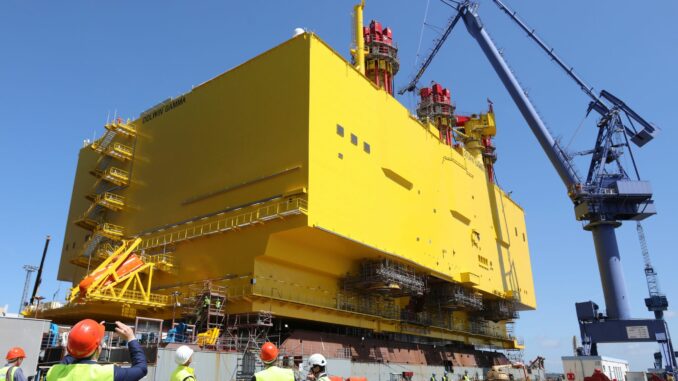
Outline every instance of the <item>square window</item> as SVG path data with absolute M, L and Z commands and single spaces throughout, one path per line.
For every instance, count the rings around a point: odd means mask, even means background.
M 338 124 L 337 123 L 336 130 L 337 135 L 341 136 L 342 138 L 344 135 L 344 127 Z
M 338 153 L 338 157 L 339 159 L 343 159 L 343 154 L 342 153 Z
M 357 145 L 358 143 L 358 138 L 355 134 L 351 134 L 351 142 L 353 145 Z
M 371 151 L 371 148 L 369 144 L 366 142 L 363 143 L 363 148 L 364 152 L 368 153 L 368 155 Z

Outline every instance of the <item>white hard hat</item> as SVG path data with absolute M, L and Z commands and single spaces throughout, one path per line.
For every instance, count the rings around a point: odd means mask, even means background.
M 312 355 L 308 358 L 309 368 L 311 368 L 314 366 L 318 365 L 324 368 L 327 364 L 327 362 L 325 358 L 322 354 L 317 353 Z
M 187 363 L 190 359 L 194 352 L 194 350 L 186 345 L 183 345 L 178 348 L 177 349 L 175 353 L 175 362 L 179 365 L 183 365 Z

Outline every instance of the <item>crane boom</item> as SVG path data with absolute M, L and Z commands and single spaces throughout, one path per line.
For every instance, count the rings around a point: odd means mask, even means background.
M 652 264 L 643 227 L 638 221 L 636 227 L 644 263 L 644 272 L 646 277 L 646 281 L 648 289 L 649 297 L 645 299 L 645 303 L 648 310 L 654 313 L 657 319 L 663 319 L 663 312 L 668 309 L 668 299 L 660 290 L 657 274 Z
M 647 280 L 648 291 L 650 296 L 661 295 L 657 277 L 657 273 L 655 272 L 651 262 L 651 260 L 643 228 L 639 221 L 636 226 L 642 253 L 644 263 L 644 267 Z
M 512 20 L 518 24 L 520 28 L 524 30 L 532 40 L 536 42 L 546 53 L 552 59 L 567 73 L 593 101 L 597 103 L 607 111 L 607 106 L 603 104 L 599 97 L 593 92 L 593 87 L 587 84 L 574 72 L 574 68 L 568 65 L 555 53 L 554 49 L 545 44 L 536 33 L 535 29 L 532 29 L 519 18 L 516 12 L 507 7 L 501 0 L 493 0 L 496 5 L 503 11 L 510 16 Z
M 423 61 L 413 79 L 404 87 L 400 89 L 398 93 L 401 95 L 407 92 L 415 91 L 414 90 L 416 87 L 418 81 L 426 70 L 450 34 L 461 17 L 461 13 L 459 12 L 450 19 L 446 28 L 442 36 L 438 38 L 433 48 L 426 59 Z
M 588 110 L 589 113 L 592 109 L 599 113 L 607 123 L 615 123 L 624 128 L 633 143 L 641 147 L 651 140 L 659 133 L 659 129 L 646 121 L 619 99 L 607 91 L 602 89 L 599 97 L 593 90 L 593 87 L 584 82 L 585 81 L 574 72 L 574 68 L 568 65 L 555 53 L 554 49 L 548 46 L 536 33 L 535 29 L 530 27 L 518 17 L 517 12 L 513 11 L 500 0 L 493 0 L 495 4 L 513 20 L 559 67 L 563 69 L 568 76 L 575 81 L 578 85 L 591 99 Z M 616 116 L 616 111 L 624 112 L 627 116 L 630 122 L 630 126 L 623 124 Z M 632 121 L 636 121 L 642 128 L 640 131 L 636 130 Z M 603 100 L 609 102 L 608 106 Z
M 460 11 L 468 31 L 477 41 L 518 108 L 566 187 L 568 191 L 581 182 L 569 157 L 553 138 L 506 62 L 492 41 L 476 12 L 475 7 L 463 6 Z

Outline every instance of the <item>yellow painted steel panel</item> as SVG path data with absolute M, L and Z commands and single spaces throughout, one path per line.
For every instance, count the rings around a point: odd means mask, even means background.
M 519 230 L 521 234 L 525 232 L 523 211 L 487 181 L 482 161 L 462 149 L 455 149 L 443 144 L 423 125 L 409 116 L 407 110 L 386 92 L 378 90 L 320 40 L 314 39 L 311 46 L 309 221 L 312 225 L 359 242 L 417 265 L 423 271 L 444 279 L 460 281 L 460 273 L 471 272 L 479 275 L 477 289 L 489 294 L 504 296 L 513 287 L 520 287 L 520 302 L 527 308 L 536 306 L 526 239 L 513 239 L 508 243 L 499 238 L 497 232 Z M 521 282 L 507 282 L 508 272 Z M 503 236 L 506 241 L 510 235 L 505 232 Z
M 137 137 L 117 136 L 115 141 L 135 148 L 128 167 L 119 162 L 112 163 L 130 173 L 130 185 L 114 192 L 125 199 L 125 209 L 105 212 L 105 222 L 124 227 L 126 236 L 151 240 L 189 226 L 199 226 L 266 205 L 301 198 L 307 207 L 296 215 L 259 219 L 237 228 L 203 234 L 176 242 L 171 249 L 176 272 L 157 271 L 153 278 L 153 293 L 169 294 L 174 289 L 188 294 L 191 286 L 209 279 L 228 287 L 229 301 L 224 308 L 228 313 L 254 312 L 270 307 L 276 315 L 374 329 L 378 331 L 418 334 L 509 348 L 515 344 L 506 335 L 504 324 L 489 323 L 494 336 L 473 332 L 466 312 L 446 313 L 455 329 L 432 328 L 425 332 L 398 319 L 340 310 L 341 279 L 358 268 L 362 260 L 388 257 L 413 266 L 419 272 L 446 281 L 471 283 L 488 298 L 519 298 L 522 310 L 536 307 L 523 210 L 499 189 L 487 181 L 482 161 L 462 148 L 452 148 L 439 142 L 436 127 L 421 124 L 394 98 L 368 81 L 364 76 L 313 34 L 303 34 L 183 94 L 150 109 L 133 122 Z M 84 196 L 92 194 L 97 180 L 88 173 L 98 165 L 94 150 L 81 150 L 68 222 L 78 220 L 90 205 Z M 74 254 L 70 249 L 63 251 L 59 279 L 79 282 L 83 271 L 69 264 Z M 88 231 L 69 223 L 65 242 L 77 241 L 80 248 Z M 404 309 L 410 298 L 395 299 L 393 307 Z M 168 310 L 138 311 L 166 317 Z

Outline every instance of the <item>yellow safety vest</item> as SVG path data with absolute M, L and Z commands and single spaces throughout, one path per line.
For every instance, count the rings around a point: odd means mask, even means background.
M 170 381 L 176 381 L 195 380 L 195 373 L 194 369 L 189 367 L 185 365 L 179 365 L 174 371 L 171 376 Z
M 293 370 L 289 369 L 280 368 L 276 366 L 271 366 L 261 371 L 256 373 L 255 372 L 256 381 L 295 381 L 294 374 Z
M 7 367 L 0 368 L 0 381 L 5 381 L 5 380 L 9 381 L 13 381 L 14 379 L 14 375 L 16 371 L 17 367 L 13 366 L 5 366 Z
M 46 380 L 49 381 L 79 381 L 83 380 L 102 381 L 114 381 L 114 365 L 86 364 L 77 364 L 58 364 L 51 367 L 47 373 Z

